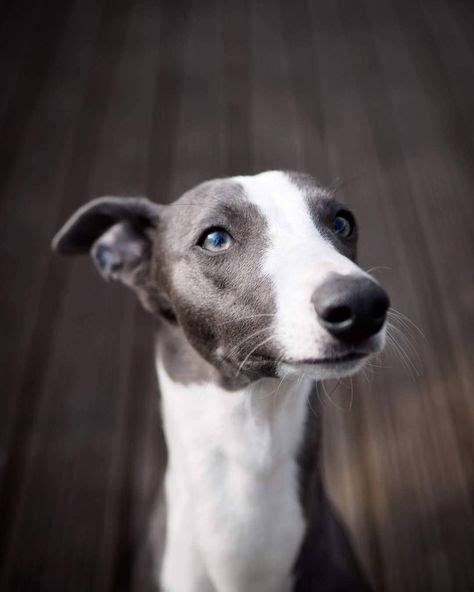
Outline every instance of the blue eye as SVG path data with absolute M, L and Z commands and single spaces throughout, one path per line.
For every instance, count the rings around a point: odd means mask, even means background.
M 334 218 L 332 226 L 334 233 L 344 238 L 348 238 L 352 234 L 355 224 L 353 216 L 348 212 L 343 211 L 338 213 L 338 215 Z
M 217 228 L 209 232 L 205 233 L 199 244 L 205 250 L 213 252 L 224 251 L 228 249 L 233 245 L 234 241 L 230 234 L 224 229 Z

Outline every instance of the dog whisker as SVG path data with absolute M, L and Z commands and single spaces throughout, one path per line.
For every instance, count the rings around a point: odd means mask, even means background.
M 322 401 L 319 393 L 318 384 L 321 384 L 323 391 L 324 395 L 331 405 L 337 409 L 342 412 L 347 413 L 351 411 L 353 405 L 354 395 L 354 391 L 353 378 L 349 376 L 349 385 L 346 389 L 346 384 L 340 377 L 337 381 L 336 385 L 328 392 L 324 380 L 316 383 L 316 390 L 321 404 L 325 403 Z M 347 406 L 341 405 L 336 402 L 331 395 L 342 385 L 346 392 L 350 389 L 349 402 Z
M 246 355 L 244 359 L 239 366 L 236 373 L 236 376 L 240 373 L 244 365 L 252 353 L 256 351 L 258 349 L 269 341 L 275 337 L 272 334 L 271 336 L 265 339 L 258 344 Z
M 362 178 L 367 176 L 369 173 L 369 170 L 362 171 L 355 173 L 349 177 L 343 179 L 339 177 L 339 178 L 334 179 L 334 181 L 330 183 L 329 188 L 333 193 L 339 192 L 341 188 L 345 188 L 351 183 L 357 182 Z
M 244 339 L 240 342 L 232 347 L 223 359 L 226 360 L 246 342 L 252 338 L 260 334 L 266 330 L 268 330 L 272 328 L 271 326 L 266 326 L 259 329 L 253 333 L 249 335 Z
M 269 393 L 263 393 L 262 395 L 255 397 L 259 400 L 263 400 L 267 398 L 273 398 L 277 397 L 282 386 L 288 375 L 284 375 L 280 381 L 276 389 L 275 389 Z
M 395 318 L 400 322 L 405 325 L 409 325 L 418 332 L 419 335 L 426 341 L 426 337 L 420 327 L 406 315 L 393 307 L 391 307 L 387 313 L 392 319 Z
M 376 271 L 391 271 L 391 268 L 387 266 L 384 266 L 380 265 L 378 266 L 374 266 L 369 269 L 365 270 L 366 272 L 366 273 L 370 274 Z
M 387 321 L 387 329 L 391 331 L 392 337 L 396 339 L 399 345 L 410 359 L 419 361 L 419 356 L 418 351 L 415 345 L 406 331 L 404 326 L 400 327 L 389 321 Z
M 314 417 L 317 418 L 317 414 L 315 410 L 312 405 L 311 398 L 312 393 L 310 393 L 307 400 L 307 403 Z M 319 400 L 318 383 L 317 381 L 315 384 L 316 392 Z
M 413 377 L 420 375 L 415 365 L 406 351 L 400 343 L 396 338 L 390 331 L 390 329 L 394 330 L 394 326 L 387 322 L 387 338 L 388 342 L 393 348 L 406 368 L 412 373 Z
M 370 385 L 373 372 L 371 369 L 372 368 L 363 367 L 361 370 L 362 374 L 368 385 Z
M 343 406 L 340 405 L 333 400 L 331 396 L 334 392 L 341 382 L 341 379 L 339 379 L 335 386 L 329 394 L 327 390 L 324 381 L 321 382 L 322 387 L 323 391 L 331 405 L 340 411 L 345 412 L 349 410 Z M 351 399 L 350 405 L 352 406 L 352 401 Z

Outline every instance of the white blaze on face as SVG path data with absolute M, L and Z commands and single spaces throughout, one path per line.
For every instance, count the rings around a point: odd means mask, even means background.
M 233 178 L 243 186 L 248 199 L 258 207 L 266 220 L 269 246 L 264 258 L 264 273 L 272 279 L 276 300 L 275 338 L 283 349 L 285 359 L 295 361 L 318 358 L 324 356 L 324 348 L 331 339 L 329 335 L 319 322 L 311 298 L 316 288 L 324 283 L 329 274 L 360 274 L 364 273 L 351 260 L 339 253 L 331 242 L 320 233 L 313 220 L 304 194 L 290 179 L 285 173 L 278 171 L 270 171 L 254 176 L 243 176 Z M 321 189 L 321 196 L 328 195 Z

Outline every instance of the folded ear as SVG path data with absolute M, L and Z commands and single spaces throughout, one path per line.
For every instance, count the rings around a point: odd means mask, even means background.
M 79 209 L 66 223 L 56 235 L 52 244 L 53 249 L 59 253 L 69 255 L 90 253 L 100 273 L 107 279 L 119 280 L 132 287 L 137 287 L 137 281 L 144 280 L 144 273 L 148 268 L 152 247 L 152 233 L 158 222 L 160 206 L 144 198 L 129 198 L 103 197 L 92 201 Z

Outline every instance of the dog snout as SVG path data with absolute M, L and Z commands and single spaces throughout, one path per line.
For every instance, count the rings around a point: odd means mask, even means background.
M 316 290 L 313 295 L 312 300 L 320 321 L 330 334 L 339 339 L 349 343 L 358 343 L 377 333 L 383 326 L 389 304 L 389 299 L 385 291 L 375 282 L 367 277 L 350 277 L 335 274 Z

